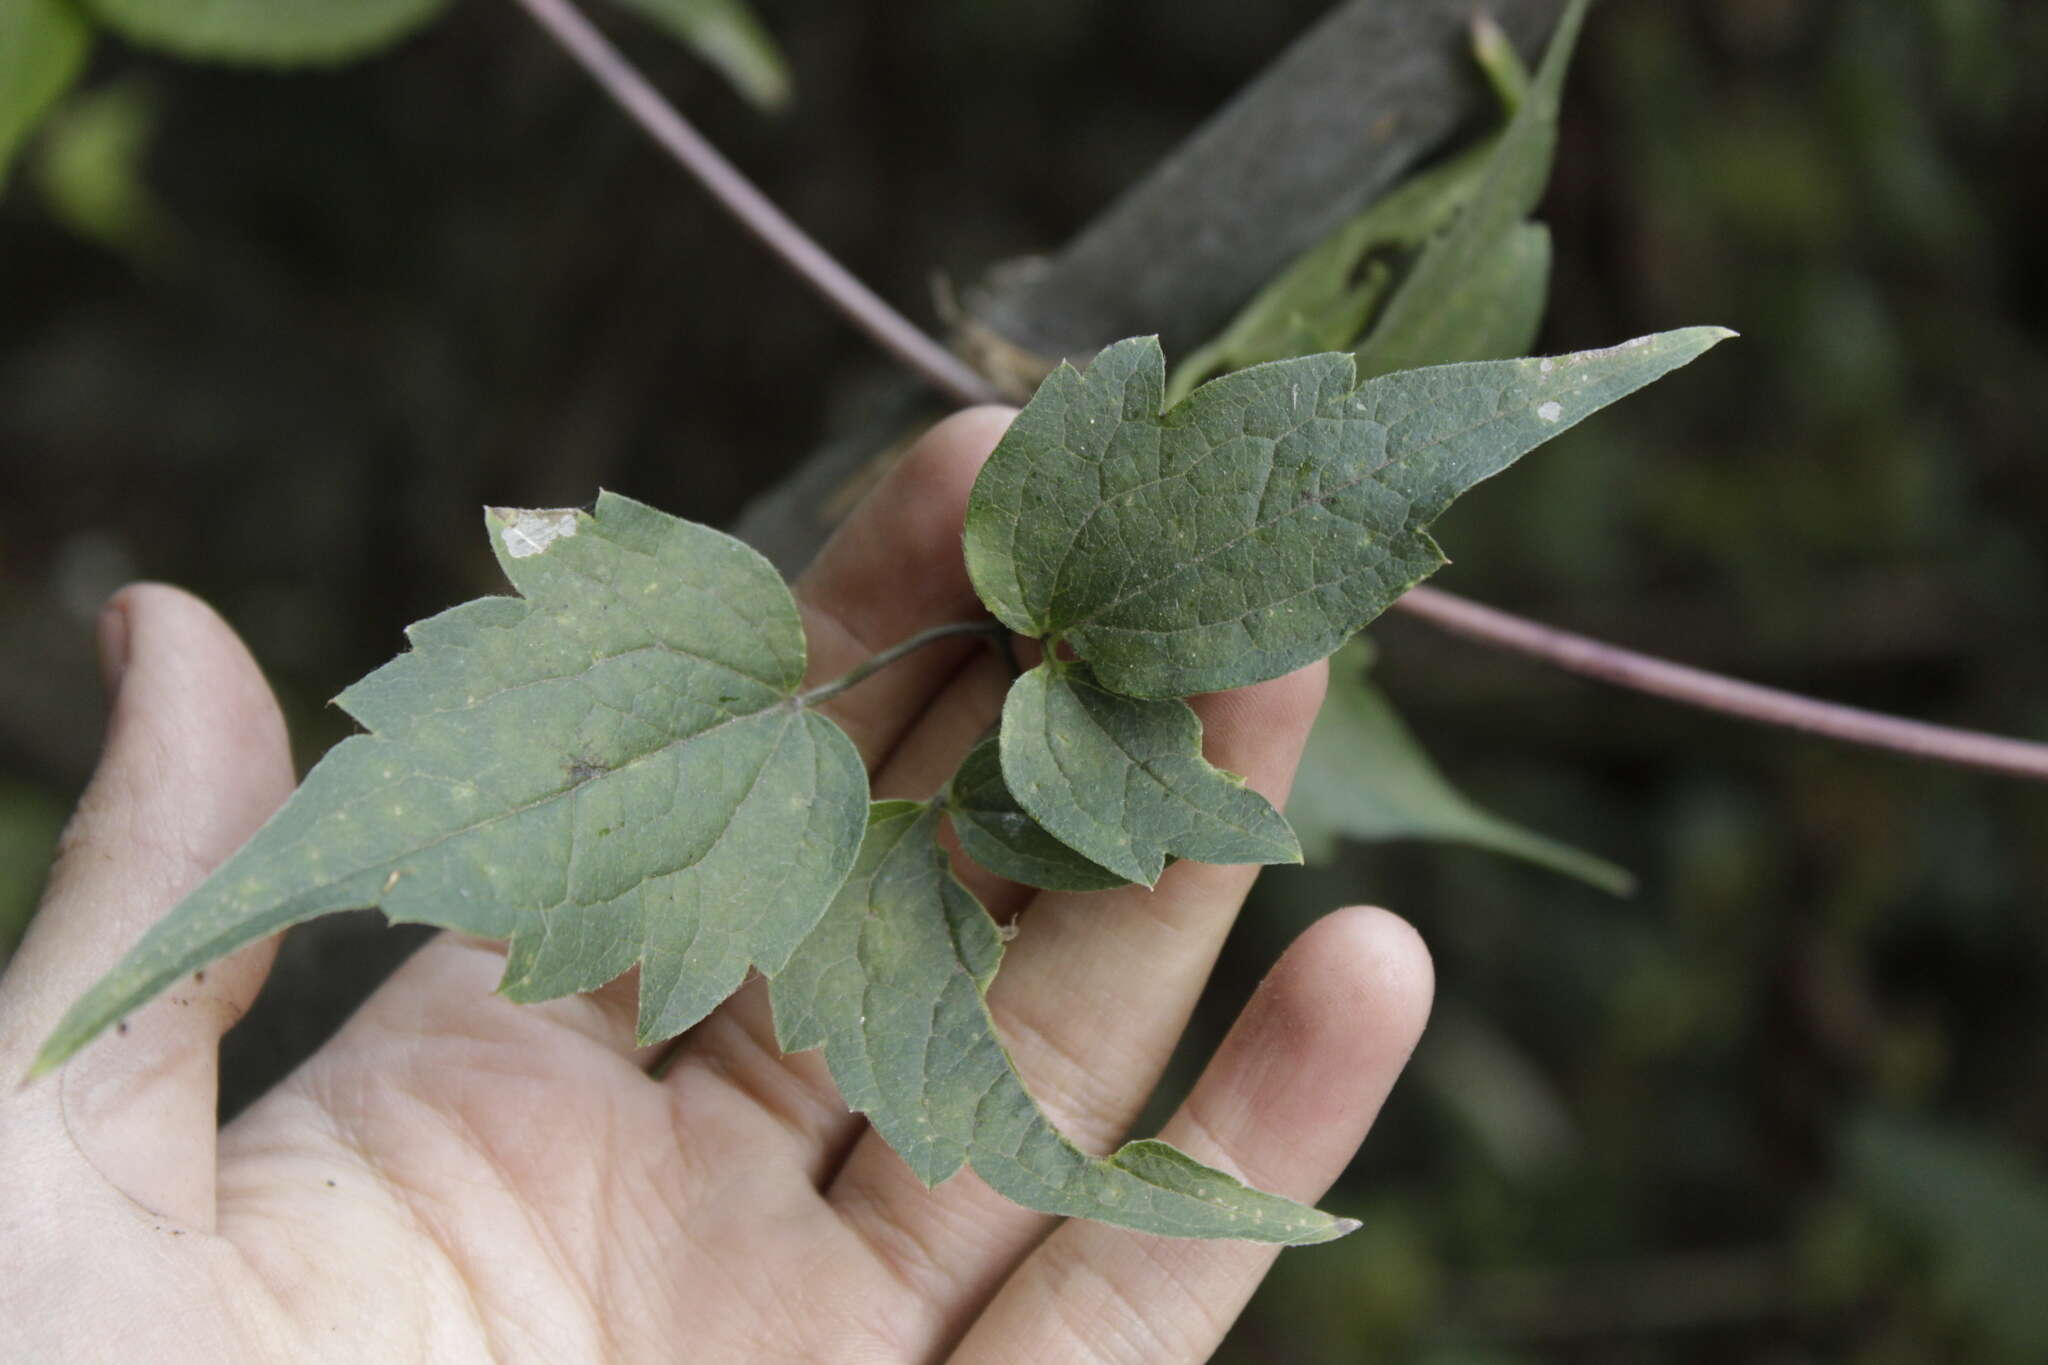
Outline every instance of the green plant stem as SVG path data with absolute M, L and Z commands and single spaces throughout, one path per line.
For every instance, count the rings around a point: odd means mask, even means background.
M 2048 745 L 1916 722 L 1750 684 L 1563 631 L 1434 589 L 1417 587 L 1396 602 L 1393 607 L 1465 638 L 1544 661 L 1571 672 L 1692 706 L 1940 762 L 2048 781 Z M 518 0 L 590 74 L 613 100 L 758 239 L 851 321 L 915 374 L 954 401 L 969 405 L 1001 400 L 993 385 L 869 289 L 798 227 L 709 143 L 598 31 L 570 0 Z M 912 638 L 844 677 L 796 700 L 806 706 L 844 690 L 923 643 L 974 628 L 963 624 Z
M 927 646 L 945 639 L 966 635 L 984 635 L 996 638 L 1006 637 L 1009 632 L 999 621 L 979 621 L 951 623 L 927 629 L 875 655 L 838 678 L 796 695 L 793 703 L 799 707 L 814 706 L 848 691 L 876 673 Z
M 758 240 L 886 352 L 958 404 L 971 405 L 1001 401 L 996 387 L 861 282 L 791 219 L 698 132 L 692 124 L 611 44 L 571 0 L 519 0 L 526 10 L 598 84 L 651 137 Z

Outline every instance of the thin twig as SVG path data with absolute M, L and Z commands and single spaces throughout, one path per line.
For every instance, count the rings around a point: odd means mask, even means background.
M 1857 744 L 1900 752 L 1928 760 L 2048 781 L 2048 745 L 1924 723 L 1814 699 L 1696 669 L 1534 622 L 1429 587 L 1416 587 L 1401 598 L 1395 606 L 1451 634 L 1532 657 L 1591 679 L 1761 723 L 1806 731 Z
M 518 0 L 533 17 L 598 82 L 608 95 L 751 233 L 885 351 L 953 401 L 967 406 L 1001 400 L 992 384 L 867 287 L 798 226 L 697 131 L 606 38 L 571 0 Z
M 2048 781 L 2048 746 L 1893 717 L 1735 680 L 1543 625 L 1436 589 L 1417 587 L 1397 602 L 1398 607 L 1456 635 L 1545 661 L 1568 671 L 1692 706 L 1956 765 Z M 518 0 L 622 108 L 773 253 L 909 370 L 954 401 L 967 405 L 1000 400 L 990 383 L 854 277 L 785 215 L 721 154 L 605 39 L 570 0 Z M 843 678 L 797 698 L 805 706 L 849 688 L 903 654 L 944 635 L 994 627 L 976 623 L 939 628 L 886 652 Z
M 878 653 L 838 678 L 801 693 L 793 699 L 797 707 L 815 706 L 850 689 L 885 668 L 918 650 L 944 639 L 971 634 L 1007 637 L 1009 628 L 997 621 L 982 620 L 945 624 L 922 631 Z

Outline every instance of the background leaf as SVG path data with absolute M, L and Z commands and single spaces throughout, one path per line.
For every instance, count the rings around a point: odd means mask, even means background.
M 396 42 L 442 12 L 448 0 L 83 0 L 87 8 L 109 28 L 136 44 L 160 48 L 190 58 L 274 65 L 343 61 Z
M 1373 841 L 1412 838 L 1461 842 L 1525 859 L 1622 896 L 1634 888 L 1634 879 L 1623 867 L 1521 827 L 1475 806 L 1450 785 L 1409 731 L 1387 697 L 1365 678 L 1370 652 L 1355 642 L 1333 657 L 1329 692 L 1306 749 L 1288 803 L 1288 816 L 1311 862 L 1330 857 L 1339 838 Z
M 1445 560 L 1425 529 L 1461 493 L 1600 408 L 1696 357 L 1730 333 L 1718 328 L 1690 328 L 1562 357 L 1443 366 L 1356 383 L 1351 356 L 1326 354 L 1261 365 L 1214 380 L 1162 415 L 1164 359 L 1155 338 L 1136 338 L 1106 347 L 1083 374 L 1064 364 L 1049 377 L 1009 428 L 977 479 L 969 504 L 965 552 L 975 587 L 991 610 L 1019 633 L 1069 642 L 1107 689 L 1135 697 L 1174 697 L 1249 685 L 1324 657 Z
M 1116 695 L 1095 686 L 1084 667 L 1039 665 L 1014 683 L 1004 705 L 1000 743 L 1003 774 L 1018 803 L 1058 840 L 1109 871 L 1149 886 L 1156 882 L 1170 854 L 1220 864 L 1299 862 L 1300 848 L 1289 827 L 1266 799 L 1202 758 L 1200 721 L 1183 700 L 1140 700 Z
M 495 511 L 488 519 L 501 562 L 524 597 L 475 600 L 410 628 L 413 648 L 345 692 L 339 703 L 371 730 L 335 747 L 273 819 L 162 921 L 67 1013 L 36 1063 L 45 1071 L 180 976 L 284 927 L 331 911 L 377 905 L 388 915 L 510 940 L 503 993 L 525 1002 L 591 989 L 641 964 L 640 1037 L 647 1042 L 677 1034 L 736 990 L 750 966 L 777 971 L 824 911 L 856 854 L 866 808 L 866 774 L 850 740 L 827 719 L 789 704 L 804 671 L 804 642 L 794 602 L 776 571 L 737 540 L 609 494 L 594 513 Z
M 791 91 L 790 74 L 780 49 L 744 0 L 613 0 L 656 24 L 726 78 L 738 92 L 760 109 L 777 110 L 787 105 Z
M 1106 890 L 1130 884 L 1130 880 L 1082 857 L 1043 828 L 1017 802 L 1003 778 L 998 738 L 992 734 L 972 749 L 949 784 L 943 802 L 965 854 L 989 871 L 1008 880 L 1045 889 L 1078 892 Z
M 1549 282 L 1548 232 L 1524 222 L 1542 197 L 1554 161 L 1561 92 L 1590 0 L 1572 0 L 1557 26 L 1536 75 L 1508 125 L 1489 152 L 1484 179 L 1466 209 L 1444 233 L 1426 245 L 1406 280 L 1357 352 L 1360 375 L 1368 377 L 1443 363 L 1522 355 L 1533 345 Z M 1542 232 L 1540 247 L 1530 233 Z
M 1505 128 L 1446 160 L 1409 177 L 1304 254 L 1260 290 L 1215 339 L 1190 353 L 1173 369 L 1166 404 L 1176 404 L 1211 375 L 1323 350 L 1351 350 L 1394 292 L 1402 288 L 1425 245 L 1449 231 L 1467 205 L 1488 182 Z M 1529 77 L 1502 31 L 1482 15 L 1473 24 L 1473 53 L 1511 121 L 1526 95 Z M 1547 288 L 1548 258 L 1545 254 L 1540 281 L 1522 284 L 1523 295 L 1533 289 L 1537 303 L 1526 334 L 1502 349 L 1440 356 L 1445 362 L 1525 353 L 1532 342 Z M 1468 290 L 1475 302 L 1491 297 L 1483 288 Z
M 144 268 L 167 259 L 179 246 L 175 224 L 143 179 L 144 162 L 158 128 L 158 107 L 152 89 L 139 82 L 130 80 L 103 83 L 65 102 L 50 118 L 33 164 L 35 180 L 53 214 L 82 237 L 93 240 Z
M 1888 1220 L 1898 1223 L 1936 1253 L 1936 1282 L 1953 1306 L 1975 1318 L 2014 1360 L 2038 1360 L 2048 1355 L 2048 1310 L 2041 1293 L 2041 1269 L 2048 1260 L 2048 1173 L 2017 1151 L 1966 1132 L 1918 1121 L 1872 1114 L 1849 1129 L 1844 1146 L 1851 1178 Z
M 91 47 L 91 30 L 70 0 L 0 0 L 0 189 L 4 189 L 8 168 L 15 154 L 44 113 L 75 80 Z
M 998 1192 L 1029 1208 L 1167 1235 L 1302 1244 L 1330 1240 L 1357 1225 L 1257 1190 L 1158 1141 L 1132 1141 L 1107 1158 L 1090 1157 L 1060 1135 L 1027 1093 L 998 1037 L 984 997 L 1002 956 L 1001 933 L 976 899 L 953 877 L 935 840 L 940 811 L 914 802 L 876 803 L 854 873 L 818 927 L 771 985 L 779 1043 L 787 1051 L 820 1045 L 846 1103 L 863 1113 L 927 1184 L 938 1184 L 966 1161 Z

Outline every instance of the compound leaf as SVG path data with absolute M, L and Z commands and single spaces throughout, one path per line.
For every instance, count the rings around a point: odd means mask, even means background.
M 91 30 L 69 0 L 7 0 L 0 4 L 0 187 L 4 187 L 7 169 L 16 151 L 51 105 L 68 89 L 79 74 L 91 45 Z
M 1046 831 L 1018 803 L 1003 778 L 997 737 L 991 735 L 972 749 L 949 784 L 943 801 L 965 854 L 989 871 L 1008 880 L 1044 889 L 1075 892 L 1093 892 L 1128 885 L 1131 881 L 1083 857 Z
M 486 518 L 502 565 L 523 597 L 474 600 L 410 628 L 413 648 L 345 692 L 338 701 L 370 730 L 334 748 L 277 815 L 157 926 L 68 1012 L 36 1063 L 46 1071 L 183 974 L 292 924 L 333 911 L 378 905 L 392 920 L 416 920 L 510 941 L 503 993 L 526 1002 L 587 990 L 641 964 L 640 1039 L 649 1042 L 678 1033 L 725 999 L 753 966 L 776 972 L 817 922 L 847 873 L 861 840 L 867 801 L 865 770 L 849 738 L 827 719 L 794 703 L 806 653 L 794 599 L 768 562 L 735 539 L 608 494 L 594 512 L 495 510 Z
M 1425 530 L 1457 495 L 1597 410 L 1701 354 L 1730 332 L 1710 327 L 1685 329 L 1564 357 L 1447 365 L 1356 382 L 1351 356 L 1324 354 L 1260 365 L 1211 381 L 1162 414 L 1165 361 L 1155 338 L 1135 338 L 1109 346 L 1082 372 L 1062 364 L 1027 403 L 984 466 L 969 500 L 965 546 L 972 581 L 989 609 L 1020 634 L 1065 642 L 1090 665 L 1100 686 L 1132 697 L 1176 697 L 1261 682 L 1325 656 L 1446 560 Z M 1125 869 L 1077 844 L 1105 867 Z M 1005 741 L 1005 770 L 1016 784 Z
M 191 58 L 270 65 L 335 62 L 364 55 L 405 37 L 444 10 L 448 0 L 82 0 L 86 8 L 110 28 L 131 41 Z
M 1626 869 L 1480 809 L 1452 787 L 1410 732 L 1386 696 L 1365 678 L 1366 651 L 1362 643 L 1348 646 L 1333 659 L 1329 691 L 1298 770 L 1289 803 L 1289 818 L 1312 861 L 1327 857 L 1339 837 L 1370 841 L 1412 838 L 1460 842 L 1524 859 L 1622 896 L 1632 890 L 1634 881 Z
M 1103 1159 L 1083 1153 L 1058 1132 L 1031 1098 L 1002 1045 L 984 998 L 1003 954 L 1001 933 L 975 898 L 953 877 L 934 838 L 940 811 L 915 802 L 875 803 L 855 871 L 826 915 L 771 986 L 779 1043 L 786 1051 L 820 1046 L 846 1103 L 862 1112 L 927 1185 L 940 1183 L 966 1162 L 1002 1195 L 1029 1208 L 1167 1235 L 1305 1245 L 1338 1237 L 1357 1225 L 1245 1185 L 1160 1141 L 1135 1141 Z
M 1097 687 L 1083 665 L 1040 664 L 1014 683 L 1004 705 L 1000 736 L 1001 773 L 1019 805 L 1059 841 L 1105 870 L 1132 881 L 1154 885 L 1171 855 L 1220 864 L 1300 862 L 1300 847 L 1287 823 L 1264 797 L 1202 758 L 1200 721 L 1183 700 L 1138 700 Z
M 778 110 L 788 103 L 791 84 L 789 72 L 781 51 L 744 0 L 614 0 L 653 22 L 719 73 L 746 99 L 763 110 Z

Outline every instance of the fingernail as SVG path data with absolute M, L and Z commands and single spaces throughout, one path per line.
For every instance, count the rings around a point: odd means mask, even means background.
M 126 603 L 117 596 L 103 608 L 98 619 L 97 632 L 99 659 L 105 699 L 110 706 L 118 696 L 128 661 L 130 623 Z

